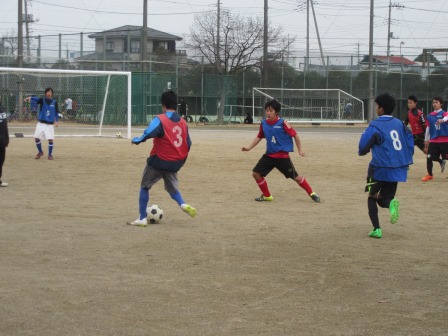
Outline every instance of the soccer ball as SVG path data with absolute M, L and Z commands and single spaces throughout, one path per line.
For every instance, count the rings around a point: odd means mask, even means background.
M 157 205 L 154 204 L 147 207 L 147 218 L 149 223 L 154 224 L 159 223 L 159 222 L 163 217 L 163 210 Z
M 116 133 L 116 137 L 118 138 L 122 138 L 122 136 L 121 132 L 117 132 L 119 133 Z

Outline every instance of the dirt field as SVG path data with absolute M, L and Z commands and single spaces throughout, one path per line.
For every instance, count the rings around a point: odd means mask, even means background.
M 253 201 L 260 193 L 250 171 L 266 148 L 264 142 L 248 153 L 240 152 L 241 145 L 249 145 L 256 133 L 256 128 L 211 129 L 203 126 L 191 128 L 193 144 L 189 159 L 180 174 L 180 189 L 186 201 L 197 208 L 198 216 L 193 220 L 182 212 L 159 184 L 151 191 L 151 202 L 164 208 L 165 218 L 161 223 L 143 228 L 124 225 L 137 217 L 140 178 L 151 142 L 133 147 L 127 139 L 101 138 L 59 138 L 55 140 L 54 161 L 33 159 L 36 151 L 32 138 L 13 138 L 8 148 L 3 178 L 10 186 L 0 189 L 0 335 L 375 335 L 448 335 L 448 270 L 446 201 L 448 179 L 435 167 L 435 181 L 424 184 L 419 181 L 426 171 L 423 153 L 417 151 L 408 182 L 399 185 L 397 196 L 402 202 L 400 221 L 394 225 L 388 224 L 388 210 L 379 209 L 384 238 L 377 240 L 367 237 L 370 227 L 364 190 L 366 168 L 370 157 L 357 157 L 357 144 L 363 128 L 298 128 L 307 157 L 292 156 L 297 170 L 304 174 L 323 202 L 317 205 L 294 183 L 275 171 L 267 179 L 275 200 L 271 203 L 257 203 Z

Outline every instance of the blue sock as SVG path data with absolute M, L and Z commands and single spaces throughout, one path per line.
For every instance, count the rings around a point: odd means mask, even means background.
M 146 211 L 149 200 L 149 190 L 145 188 L 141 188 L 140 190 L 139 201 L 139 207 L 140 219 L 143 219 L 147 217 L 147 213 Z
M 53 142 L 49 142 L 49 153 L 48 153 L 50 157 L 52 155 L 53 147 Z
M 185 203 L 183 199 L 181 194 L 180 193 L 178 189 L 176 192 L 170 194 L 171 198 L 177 202 L 179 206 L 180 206 Z
M 40 139 L 36 139 L 35 142 L 36 142 L 36 146 L 39 152 L 40 153 L 44 152 L 42 150 L 41 142 Z

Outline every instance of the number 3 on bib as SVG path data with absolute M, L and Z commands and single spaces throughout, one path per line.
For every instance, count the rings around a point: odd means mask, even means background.
M 174 141 L 174 143 L 175 147 L 179 147 L 181 146 L 183 142 L 182 135 L 182 131 L 181 127 L 177 126 L 175 126 L 172 130 L 173 134 L 174 132 L 177 139 L 177 141 Z

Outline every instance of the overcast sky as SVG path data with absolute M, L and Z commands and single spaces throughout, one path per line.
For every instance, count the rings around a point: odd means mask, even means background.
M 126 25 L 142 25 L 143 0 L 52 0 L 29 0 L 28 14 L 39 20 L 31 26 L 32 30 L 31 34 L 44 36 L 58 34 L 98 32 Z M 421 53 L 422 48 L 441 48 L 448 47 L 448 31 L 447 27 L 448 0 L 403 0 L 392 1 L 391 14 L 391 30 L 393 34 L 390 45 L 390 54 L 399 55 L 401 46 L 403 55 L 417 55 Z M 370 0 L 314 0 L 318 26 L 325 54 L 358 54 L 368 54 Z M 195 16 L 205 11 L 217 11 L 217 0 L 148 0 L 148 27 L 173 34 L 184 38 L 188 36 Z M 299 56 L 305 55 L 306 44 L 306 0 L 269 0 L 269 25 L 282 26 L 285 36 L 296 37 L 296 42 L 292 51 Z M 375 0 L 374 41 L 374 54 L 386 55 L 387 46 L 389 0 Z M 221 0 L 221 9 L 225 9 L 242 17 L 255 16 L 263 17 L 264 0 Z M 13 31 L 17 32 L 17 0 L 0 0 L 0 36 Z M 312 53 L 319 51 L 313 19 L 310 17 L 310 48 Z M 64 45 L 71 50 L 79 50 L 79 37 L 64 39 Z M 446 58 L 438 55 L 439 61 Z M 183 48 L 181 42 L 177 48 Z

